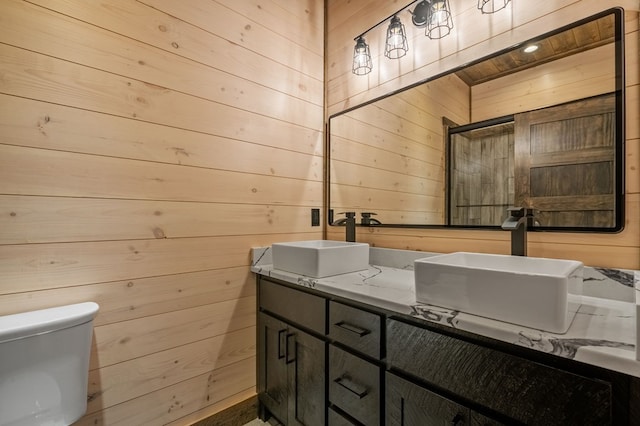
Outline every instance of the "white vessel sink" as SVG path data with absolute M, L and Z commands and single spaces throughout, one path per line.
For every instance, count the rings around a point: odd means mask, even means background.
M 583 263 L 576 261 L 502 255 L 459 252 L 415 260 L 415 288 L 417 301 L 490 318 L 556 333 L 566 333 L 581 303 L 583 268 Z
M 369 245 L 365 243 L 360 243 L 323 240 L 276 243 L 272 244 L 273 268 L 311 277 L 319 278 L 369 269 Z

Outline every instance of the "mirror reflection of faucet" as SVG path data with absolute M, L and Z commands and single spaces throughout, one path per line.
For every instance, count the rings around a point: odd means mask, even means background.
M 342 226 L 346 226 L 345 235 L 345 241 L 350 242 L 356 242 L 356 212 L 341 212 L 340 214 L 344 214 L 345 218 L 338 219 L 331 224 L 333 225 Z
M 534 226 L 534 209 L 526 207 L 511 207 L 507 209 L 509 215 L 502 225 L 502 229 L 511 231 L 511 255 L 520 256 L 527 256 L 527 228 Z
M 377 213 L 371 212 L 362 212 L 361 215 L 362 216 L 361 221 L 361 225 L 366 226 L 376 225 L 380 225 L 383 223 L 377 219 L 371 217 L 377 215 Z

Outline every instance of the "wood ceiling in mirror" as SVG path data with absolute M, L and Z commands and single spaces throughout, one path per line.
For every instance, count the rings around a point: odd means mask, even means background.
M 614 42 L 614 18 L 612 14 L 594 21 L 590 22 L 546 38 L 537 42 L 538 50 L 532 53 L 525 53 L 522 48 L 514 50 L 467 67 L 457 72 L 457 76 L 470 86 L 482 83 L 551 61 L 600 46 L 605 44 Z

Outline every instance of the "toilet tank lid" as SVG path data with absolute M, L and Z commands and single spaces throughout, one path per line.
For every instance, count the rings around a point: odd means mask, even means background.
M 74 304 L 21 313 L 4 316 L 0 316 L 0 343 L 67 328 L 91 321 L 95 316 L 99 308 L 98 304 L 90 302 Z

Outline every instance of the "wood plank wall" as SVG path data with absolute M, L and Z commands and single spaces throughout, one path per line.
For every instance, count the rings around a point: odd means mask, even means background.
M 310 227 L 310 209 L 323 207 L 324 2 L 320 0 L 187 0 L 63 0 L 3 0 L 0 5 L 0 315 L 91 300 L 100 304 L 92 347 L 88 412 L 79 425 L 189 424 L 255 395 L 255 283 L 249 268 L 251 247 L 268 245 L 274 241 L 321 238 L 321 227 Z
M 609 44 L 547 63 L 542 65 L 471 87 L 472 107 L 472 121 L 475 122 L 503 116 L 547 107 L 615 91 L 615 51 L 613 45 Z
M 383 99 L 330 119 L 331 140 L 329 164 L 330 174 L 330 206 L 336 211 L 376 212 L 380 220 L 390 223 L 445 223 L 445 152 L 443 116 L 458 124 L 468 124 L 470 112 L 470 88 L 454 74 Z
M 400 88 L 436 75 L 488 54 L 615 6 L 625 7 L 626 55 L 626 218 L 624 231 L 615 234 L 532 233 L 529 238 L 529 253 L 533 256 L 578 259 L 589 265 L 640 269 L 640 153 L 638 146 L 640 139 L 640 128 L 637 118 L 640 114 L 640 94 L 638 58 L 638 0 L 618 0 L 604 5 L 598 0 L 548 0 L 536 2 L 512 1 L 506 9 L 493 15 L 482 15 L 476 8 L 476 1 L 450 0 L 455 26 L 451 35 L 437 41 L 424 38 L 424 33 L 405 23 L 409 36 L 410 50 L 406 56 L 398 60 L 387 60 L 383 55 L 384 23 L 365 36 L 371 47 L 374 69 L 368 76 L 356 76 L 351 73 L 352 54 L 355 36 L 401 8 L 407 2 L 378 0 L 327 0 L 327 46 L 326 51 L 327 73 L 326 79 L 327 107 L 326 117 Z M 498 253 L 509 253 L 509 233 L 500 231 L 392 229 L 359 229 L 357 239 L 375 246 L 440 252 L 471 251 Z M 343 228 L 328 227 L 327 236 L 332 239 L 344 239 Z

